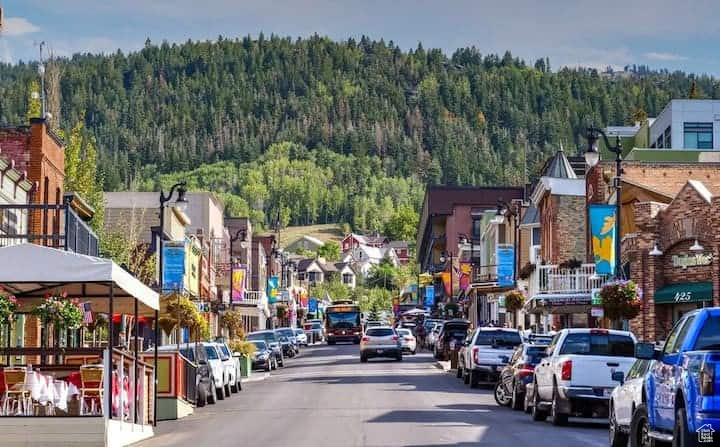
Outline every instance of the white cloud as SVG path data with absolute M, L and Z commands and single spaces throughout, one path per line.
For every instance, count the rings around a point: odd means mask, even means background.
M 648 52 L 644 53 L 644 57 L 651 60 L 660 61 L 680 61 L 687 60 L 688 58 L 679 54 L 663 52 Z
M 7 17 L 3 19 L 2 34 L 9 36 L 21 36 L 27 34 L 36 32 L 41 29 L 26 19 L 21 17 Z

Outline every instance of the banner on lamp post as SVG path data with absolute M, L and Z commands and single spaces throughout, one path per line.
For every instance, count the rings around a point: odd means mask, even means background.
M 514 286 L 515 252 L 513 245 L 498 245 L 496 251 L 497 267 L 498 285 L 501 287 L 510 287 Z
M 273 304 L 278 301 L 278 296 L 279 280 L 277 276 L 267 277 L 267 286 L 266 291 L 268 299 L 268 303 Z
M 163 293 L 180 292 L 184 292 L 185 256 L 185 241 L 164 241 L 162 247 L 162 262 L 163 282 L 162 287 Z
M 616 246 L 616 213 L 617 209 L 615 205 L 590 204 L 589 209 L 589 214 L 593 252 L 596 273 L 606 275 L 615 275 L 616 254 L 615 252 Z
M 247 269 L 243 266 L 233 269 L 232 280 L 232 297 L 231 299 L 233 303 L 243 301 L 244 297 Z
M 435 291 L 434 287 L 430 286 L 425 288 L 425 298 L 424 303 L 425 307 L 433 307 L 435 303 Z

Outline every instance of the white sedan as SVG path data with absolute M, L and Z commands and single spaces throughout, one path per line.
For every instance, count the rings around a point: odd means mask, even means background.
M 295 328 L 294 331 L 299 346 L 308 346 L 308 338 L 306 332 L 302 329 Z
M 402 328 L 398 328 L 396 332 L 397 332 L 401 343 L 402 350 L 411 354 L 415 354 L 417 349 L 417 342 L 415 337 L 409 329 Z

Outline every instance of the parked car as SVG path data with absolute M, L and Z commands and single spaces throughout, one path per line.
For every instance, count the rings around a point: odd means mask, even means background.
M 553 337 L 553 336 L 546 334 L 541 334 L 531 333 L 526 337 L 526 341 L 529 343 L 534 343 L 547 345 L 552 341 Z
M 366 321 L 364 326 L 364 330 L 366 330 L 369 328 L 374 327 L 378 327 L 386 325 L 383 322 L 379 321 Z
M 307 347 L 308 345 L 308 339 L 307 335 L 303 329 L 295 328 L 294 330 L 298 344 L 299 346 L 303 346 Z
M 638 359 L 629 370 L 626 377 L 622 372 L 618 371 L 614 373 L 614 379 L 621 383 L 612 392 L 609 404 L 609 435 L 611 447 L 627 447 L 633 414 L 636 408 L 644 404 L 642 400 L 645 380 L 655 360 Z
M 546 345 L 534 343 L 522 343 L 513 353 L 509 360 L 508 364 L 501 370 L 499 379 L 495 389 L 495 399 L 498 404 L 506 406 L 510 406 L 515 410 L 522 410 L 525 398 L 526 387 L 533 379 L 534 368 L 546 354 Z
M 324 325 L 320 322 L 305 322 L 305 329 L 306 333 L 312 342 L 322 342 L 324 339 Z
M 216 404 L 216 399 L 214 381 L 214 376 L 210 364 L 208 363 L 207 356 L 202 346 L 198 346 L 196 351 L 195 343 L 185 343 L 180 345 L 179 353 L 191 362 L 196 365 L 196 392 L 195 401 L 197 407 L 202 407 L 208 404 Z M 177 352 L 177 344 L 173 345 L 158 346 L 158 352 Z
M 249 341 L 254 344 L 256 350 L 252 362 L 252 369 L 263 369 L 268 372 L 273 369 L 277 369 L 277 360 L 273 354 L 272 350 L 265 341 L 257 340 Z
M 720 307 L 699 309 L 688 313 L 671 329 L 662 350 L 656 349 L 653 343 L 637 343 L 636 356 L 641 359 L 656 360 L 650 368 L 645 383 L 645 391 L 643 403 L 635 409 L 632 420 L 630 438 L 637 445 L 641 442 L 661 441 L 672 442 L 674 446 L 716 445 L 718 435 L 712 432 L 720 428 L 720 353 Z
M 390 357 L 400 361 L 402 360 L 402 349 L 399 337 L 393 328 L 385 326 L 386 327 L 377 327 L 368 329 L 361 339 L 360 348 L 360 361 L 364 363 L 370 358 L 377 357 Z
M 635 336 L 629 332 L 603 329 L 563 329 L 556 334 L 546 351 L 547 355 L 535 368 L 532 409 L 533 420 L 540 421 L 545 420 L 550 414 L 553 425 L 566 425 L 569 416 L 594 417 L 607 417 L 610 397 L 616 384 L 613 380 L 613 373 L 620 371 L 626 374 L 634 362 Z
M 426 337 L 425 346 L 429 350 L 433 351 L 442 327 L 442 323 L 435 323 L 428 332 Z
M 285 335 L 283 335 L 276 333 L 284 356 L 290 358 L 295 357 L 296 353 L 295 347 L 290 338 Z
M 209 342 L 198 342 L 196 343 L 186 343 L 180 345 L 181 349 L 185 348 L 196 349 L 197 353 L 196 358 L 203 360 L 207 363 L 211 370 L 214 381 L 214 386 L 217 399 L 222 400 L 230 395 L 230 375 L 222 361 L 219 350 L 215 343 Z M 160 350 L 171 350 L 178 345 L 170 345 L 157 348 Z
M 257 340 L 266 342 L 272 351 L 276 360 L 276 364 L 283 368 L 284 364 L 284 354 L 278 338 L 275 332 L 271 330 L 260 331 L 252 332 L 246 335 L 246 341 L 253 341 Z
M 481 384 L 493 384 L 497 383 L 502 370 L 509 360 L 514 351 L 522 342 L 520 335 L 517 330 L 488 327 L 482 327 L 476 329 L 464 342 L 463 348 L 459 354 L 458 361 L 458 377 L 462 377 L 465 384 L 475 387 Z
M 417 342 L 415 337 L 410 329 L 406 329 L 397 329 L 396 332 L 398 336 L 401 343 L 401 348 L 403 352 L 407 352 L 411 354 L 416 354 L 417 348 Z
M 300 349 L 299 344 L 297 337 L 293 328 L 289 327 L 283 327 L 277 328 L 275 330 L 277 334 L 284 336 L 288 338 L 294 350 L 293 356 L 298 353 Z
M 444 322 L 437 339 L 433 348 L 434 358 L 441 360 L 445 360 L 449 358 L 449 352 L 457 346 L 463 345 L 462 344 L 467 337 L 470 321 L 457 319 Z
M 236 393 L 242 390 L 241 378 L 242 374 L 240 363 L 240 355 L 234 356 L 226 343 L 217 341 L 216 345 L 219 351 L 220 355 L 222 361 L 229 379 L 229 392 Z

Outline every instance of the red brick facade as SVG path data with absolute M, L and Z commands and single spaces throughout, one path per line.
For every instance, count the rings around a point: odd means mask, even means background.
M 672 284 L 706 282 L 713 282 L 713 301 L 704 304 L 720 306 L 720 265 L 718 261 L 720 246 L 720 195 L 709 200 L 694 186 L 688 182 L 669 205 L 650 203 L 636 204 L 635 212 L 636 235 L 623 242 L 623 258 L 630 262 L 630 276 L 643 291 L 643 305 L 641 314 L 631 321 L 631 329 L 640 340 L 655 341 L 664 339 L 680 313 L 688 311 L 702 303 L 674 304 L 655 304 L 655 293 L 663 287 Z M 672 256 L 692 253 L 689 249 L 696 239 L 704 248 L 703 253 L 713 255 L 710 266 L 673 267 Z M 650 256 L 649 252 L 657 242 L 663 256 Z

